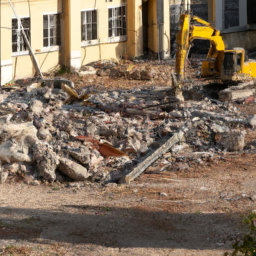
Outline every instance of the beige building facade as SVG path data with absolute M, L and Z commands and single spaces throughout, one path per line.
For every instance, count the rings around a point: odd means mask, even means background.
M 170 31 L 169 0 L 66 0 L 32 0 L 28 1 L 16 0 L 11 1 L 21 21 L 20 25 L 11 7 L 7 0 L 2 0 L 0 17 L 1 21 L 1 36 L 0 41 L 1 47 L 0 51 L 1 55 L 1 86 L 15 79 L 19 79 L 36 76 L 36 71 L 35 64 L 26 44 L 23 37 L 21 25 L 22 25 L 27 36 L 30 42 L 31 47 L 42 72 L 48 72 L 62 65 L 73 68 L 78 69 L 82 66 L 94 61 L 109 59 L 120 59 L 124 56 L 135 57 L 143 54 L 146 49 L 157 54 L 162 58 L 169 55 L 170 51 Z

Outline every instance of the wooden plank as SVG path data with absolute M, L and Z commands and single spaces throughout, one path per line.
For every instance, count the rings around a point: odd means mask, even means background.
M 176 133 L 166 142 L 159 148 L 149 156 L 144 159 L 143 160 L 133 171 L 119 180 L 120 183 L 128 183 L 128 184 L 136 178 L 142 173 L 154 162 L 170 149 L 173 146 L 177 143 L 181 142 L 183 138 L 184 134 L 181 130 L 180 132 Z

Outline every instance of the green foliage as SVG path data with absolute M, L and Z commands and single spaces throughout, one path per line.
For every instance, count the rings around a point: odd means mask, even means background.
M 4 85 L 7 86 L 5 87 L 12 86 L 16 83 L 14 82 L 16 81 L 12 80 Z
M 225 253 L 224 256 L 256 256 L 256 213 L 251 213 L 245 218 L 243 222 L 249 227 L 249 234 L 245 234 L 243 238 L 239 241 L 236 241 L 232 246 L 234 250 L 235 251 L 231 254 Z
M 71 73 L 69 68 L 68 68 L 64 66 L 62 66 L 59 70 L 59 72 L 58 70 L 59 75 L 63 75 L 67 73 L 70 74 Z
M 106 210 L 104 211 L 110 211 L 110 208 L 108 207 L 103 208 Z

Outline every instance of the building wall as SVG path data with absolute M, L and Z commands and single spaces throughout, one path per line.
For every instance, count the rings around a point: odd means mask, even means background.
M 209 22 L 213 24 L 218 29 L 223 33 L 228 33 L 246 31 L 247 29 L 247 0 L 208 0 L 208 2 Z
M 131 47 L 127 48 L 127 38 L 133 36 L 129 31 L 133 31 L 135 24 L 133 18 L 135 17 L 130 14 L 134 3 L 127 1 L 119 0 L 115 0 L 111 2 L 101 1 L 96 1 L 81 0 L 80 10 L 85 10 L 92 9 L 96 8 L 98 12 L 98 40 L 95 40 L 92 44 L 88 44 L 80 48 L 81 54 L 81 61 L 82 65 L 95 61 L 113 58 L 114 59 L 120 59 L 123 54 L 128 51 L 132 56 L 136 56 L 137 52 Z M 118 39 L 111 40 L 108 36 L 108 7 L 113 6 L 120 6 L 124 3 L 127 7 L 127 34 L 129 34 L 120 40 Z M 77 43 L 79 41 L 81 46 L 81 33 L 78 29 L 79 35 L 73 35 Z M 78 30 L 74 29 L 73 28 L 72 32 L 74 33 Z M 76 23 L 81 24 L 80 20 Z
M 256 51 L 256 31 L 247 31 L 243 32 L 238 32 L 222 34 L 223 39 L 225 44 L 226 49 L 231 49 L 236 47 L 240 47 L 245 49 L 249 52 L 253 52 Z
M 38 62 L 42 72 L 47 72 L 52 70 L 60 64 L 78 69 L 83 65 L 95 61 L 113 58 L 114 59 L 120 59 L 125 55 L 131 57 L 137 56 L 143 54 L 143 37 L 142 14 L 142 0 L 114 0 L 110 1 L 102 0 L 97 1 L 93 0 L 37 0 L 31 1 L 13 0 L 12 2 L 17 12 L 20 17 L 30 17 L 31 31 L 31 46 Z M 12 52 L 12 29 L 12 18 L 16 18 L 7 0 L 1 0 L 1 16 L 2 26 L 10 29 L 1 29 L 1 85 L 13 79 L 35 76 L 36 71 L 30 55 L 15 56 Z M 61 47 L 56 46 L 49 48 L 43 48 L 43 15 L 43 14 L 61 13 Z M 126 5 L 127 31 L 127 36 L 123 36 L 116 38 L 109 38 L 108 35 L 109 18 L 108 9 L 112 7 L 116 7 Z M 84 42 L 81 42 L 81 10 L 97 9 L 97 25 L 98 39 Z M 152 51 L 158 52 L 157 36 L 156 15 L 157 11 L 155 7 L 157 0 L 148 0 L 151 6 L 149 9 L 150 14 L 149 18 L 153 25 L 149 33 L 150 39 L 148 44 Z M 164 9 L 163 44 L 163 49 L 167 55 L 170 49 L 169 16 L 168 10 Z M 169 0 L 162 0 L 165 8 L 169 5 Z
M 44 1 L 35 1 L 28 3 L 29 2 L 19 1 L 13 2 L 14 7 L 20 18 L 26 17 L 30 17 L 31 21 L 31 44 L 37 60 L 42 72 L 46 72 L 55 67 L 59 64 L 60 53 L 59 49 L 47 49 L 43 47 L 43 13 L 62 13 L 62 7 L 61 0 L 56 0 L 48 1 Z M 1 7 L 1 26 L 6 28 L 1 29 L 1 67 L 2 65 L 1 74 L 1 85 L 5 84 L 13 79 L 16 79 L 34 76 L 36 72 L 30 55 L 26 54 L 27 55 L 15 56 L 12 52 L 12 29 L 12 20 L 15 16 L 8 2 L 2 0 Z M 3 67 L 3 63 L 7 62 L 12 64 L 7 67 Z
M 255 51 L 256 49 L 255 39 L 256 35 L 256 27 L 249 22 L 255 23 L 251 19 L 251 15 L 249 11 L 251 10 L 255 10 L 256 6 L 256 1 L 244 0 L 234 0 L 236 1 L 228 0 L 208 0 L 209 8 L 208 7 L 209 15 L 209 21 L 217 28 L 221 31 L 221 34 L 225 43 L 226 49 L 230 49 L 236 47 L 241 47 L 245 49 L 250 52 Z M 251 8 L 248 10 L 248 6 Z

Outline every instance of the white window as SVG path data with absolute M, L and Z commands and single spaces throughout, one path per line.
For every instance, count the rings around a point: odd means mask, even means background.
M 81 35 L 82 41 L 94 40 L 97 39 L 97 11 L 95 10 L 91 10 L 87 11 L 83 11 L 81 14 L 81 22 L 82 20 L 81 29 Z
M 120 6 L 122 7 L 109 8 L 109 37 L 115 37 L 127 35 L 126 24 L 126 6 Z
M 17 19 L 12 19 L 12 52 L 20 54 L 20 53 L 25 52 L 29 50 L 25 42 L 25 40 L 22 32 L 21 27 Z M 26 35 L 30 43 L 30 18 L 21 18 L 21 23 L 24 29 Z
M 60 27 L 60 14 L 50 14 L 48 15 L 43 15 L 43 46 L 46 47 L 54 46 L 59 45 L 61 44 Z

